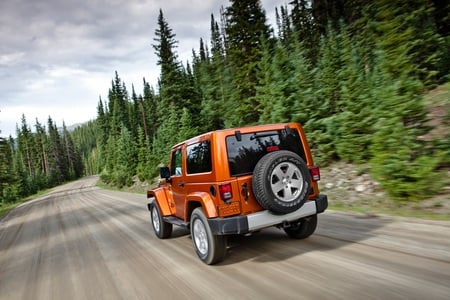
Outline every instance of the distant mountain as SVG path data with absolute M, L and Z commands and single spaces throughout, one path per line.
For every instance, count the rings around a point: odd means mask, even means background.
M 67 130 L 70 132 L 74 131 L 76 128 L 81 126 L 89 122 L 87 120 L 86 122 L 71 124 L 73 125 L 66 125 Z M 59 132 L 62 132 L 63 127 L 58 127 Z

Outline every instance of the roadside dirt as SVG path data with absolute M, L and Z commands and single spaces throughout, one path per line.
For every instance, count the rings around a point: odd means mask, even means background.
M 429 219 L 450 219 L 450 185 L 445 186 L 439 194 L 429 199 L 411 202 L 391 200 L 380 184 L 371 177 L 368 171 L 368 167 L 363 165 L 359 166 L 340 162 L 329 166 L 321 168 L 321 176 L 320 187 L 322 192 L 328 195 L 331 209 L 354 211 L 360 212 L 368 215 L 385 214 L 424 218 Z M 447 170 L 447 177 L 450 178 L 450 170 Z

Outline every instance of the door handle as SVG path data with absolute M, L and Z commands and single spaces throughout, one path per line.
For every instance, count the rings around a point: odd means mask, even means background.
M 184 182 L 179 182 L 178 185 L 180 187 L 184 187 Z

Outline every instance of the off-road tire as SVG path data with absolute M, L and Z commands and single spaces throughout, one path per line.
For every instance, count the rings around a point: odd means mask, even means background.
M 164 220 L 162 216 L 159 208 L 157 204 L 155 203 L 151 206 L 150 215 L 151 213 L 152 224 L 155 234 L 158 238 L 163 239 L 168 238 L 171 236 L 173 227 L 172 224 L 165 221 Z
M 293 152 L 282 150 L 281 151 L 271 152 L 262 157 L 255 167 L 253 174 L 252 185 L 253 191 L 258 202 L 263 208 L 278 214 L 285 214 L 295 211 L 301 207 L 307 199 L 310 189 L 310 174 L 305 162 L 300 156 Z
M 203 212 L 202 208 L 195 208 L 191 215 L 190 226 L 191 235 L 193 243 L 194 248 L 199 258 L 206 264 L 211 265 L 219 262 L 223 260 L 225 256 L 226 252 L 226 237 L 222 235 L 213 235 L 208 223 L 206 216 Z
M 297 239 L 304 239 L 308 237 L 313 234 L 317 226 L 317 215 L 313 215 L 308 217 L 303 218 L 296 222 L 292 222 L 291 227 L 284 228 L 284 230 L 289 237 Z

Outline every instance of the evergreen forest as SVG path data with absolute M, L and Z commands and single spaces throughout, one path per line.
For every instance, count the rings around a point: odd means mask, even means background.
M 96 118 L 68 133 L 66 125 L 59 129 L 50 117 L 45 127 L 37 121 L 32 131 L 24 115 L 17 129 L 17 138 L 0 138 L 0 199 L 2 203 L 12 202 L 43 189 L 83 176 L 98 174 L 104 183 L 117 187 L 130 186 L 136 180 L 151 182 L 158 173 L 158 166 L 168 162 L 170 149 L 174 144 L 201 133 L 223 128 L 256 124 L 294 121 L 303 123 L 317 165 L 324 165 L 338 161 L 369 165 L 371 175 L 378 180 L 393 199 L 420 200 L 439 192 L 450 164 L 450 132 L 446 131 L 437 136 L 430 135 L 429 111 L 423 98 L 429 91 L 450 81 L 450 5 L 448 1 L 432 0 L 405 0 L 345 1 L 293 0 L 275 9 L 276 24 L 270 26 L 265 11 L 259 0 L 230 0 L 218 16 L 210 15 L 210 37 L 199 37 L 199 44 L 193 47 L 191 61 L 183 62 L 178 59 L 176 34 L 160 9 L 155 33 L 149 32 L 150 48 L 158 58 L 159 75 L 157 86 L 152 86 L 143 78 L 143 91 L 125 85 L 118 71 L 112 70 L 112 80 L 107 99 L 99 98 Z M 446 122 L 450 123 L 450 110 L 448 104 L 445 108 Z

